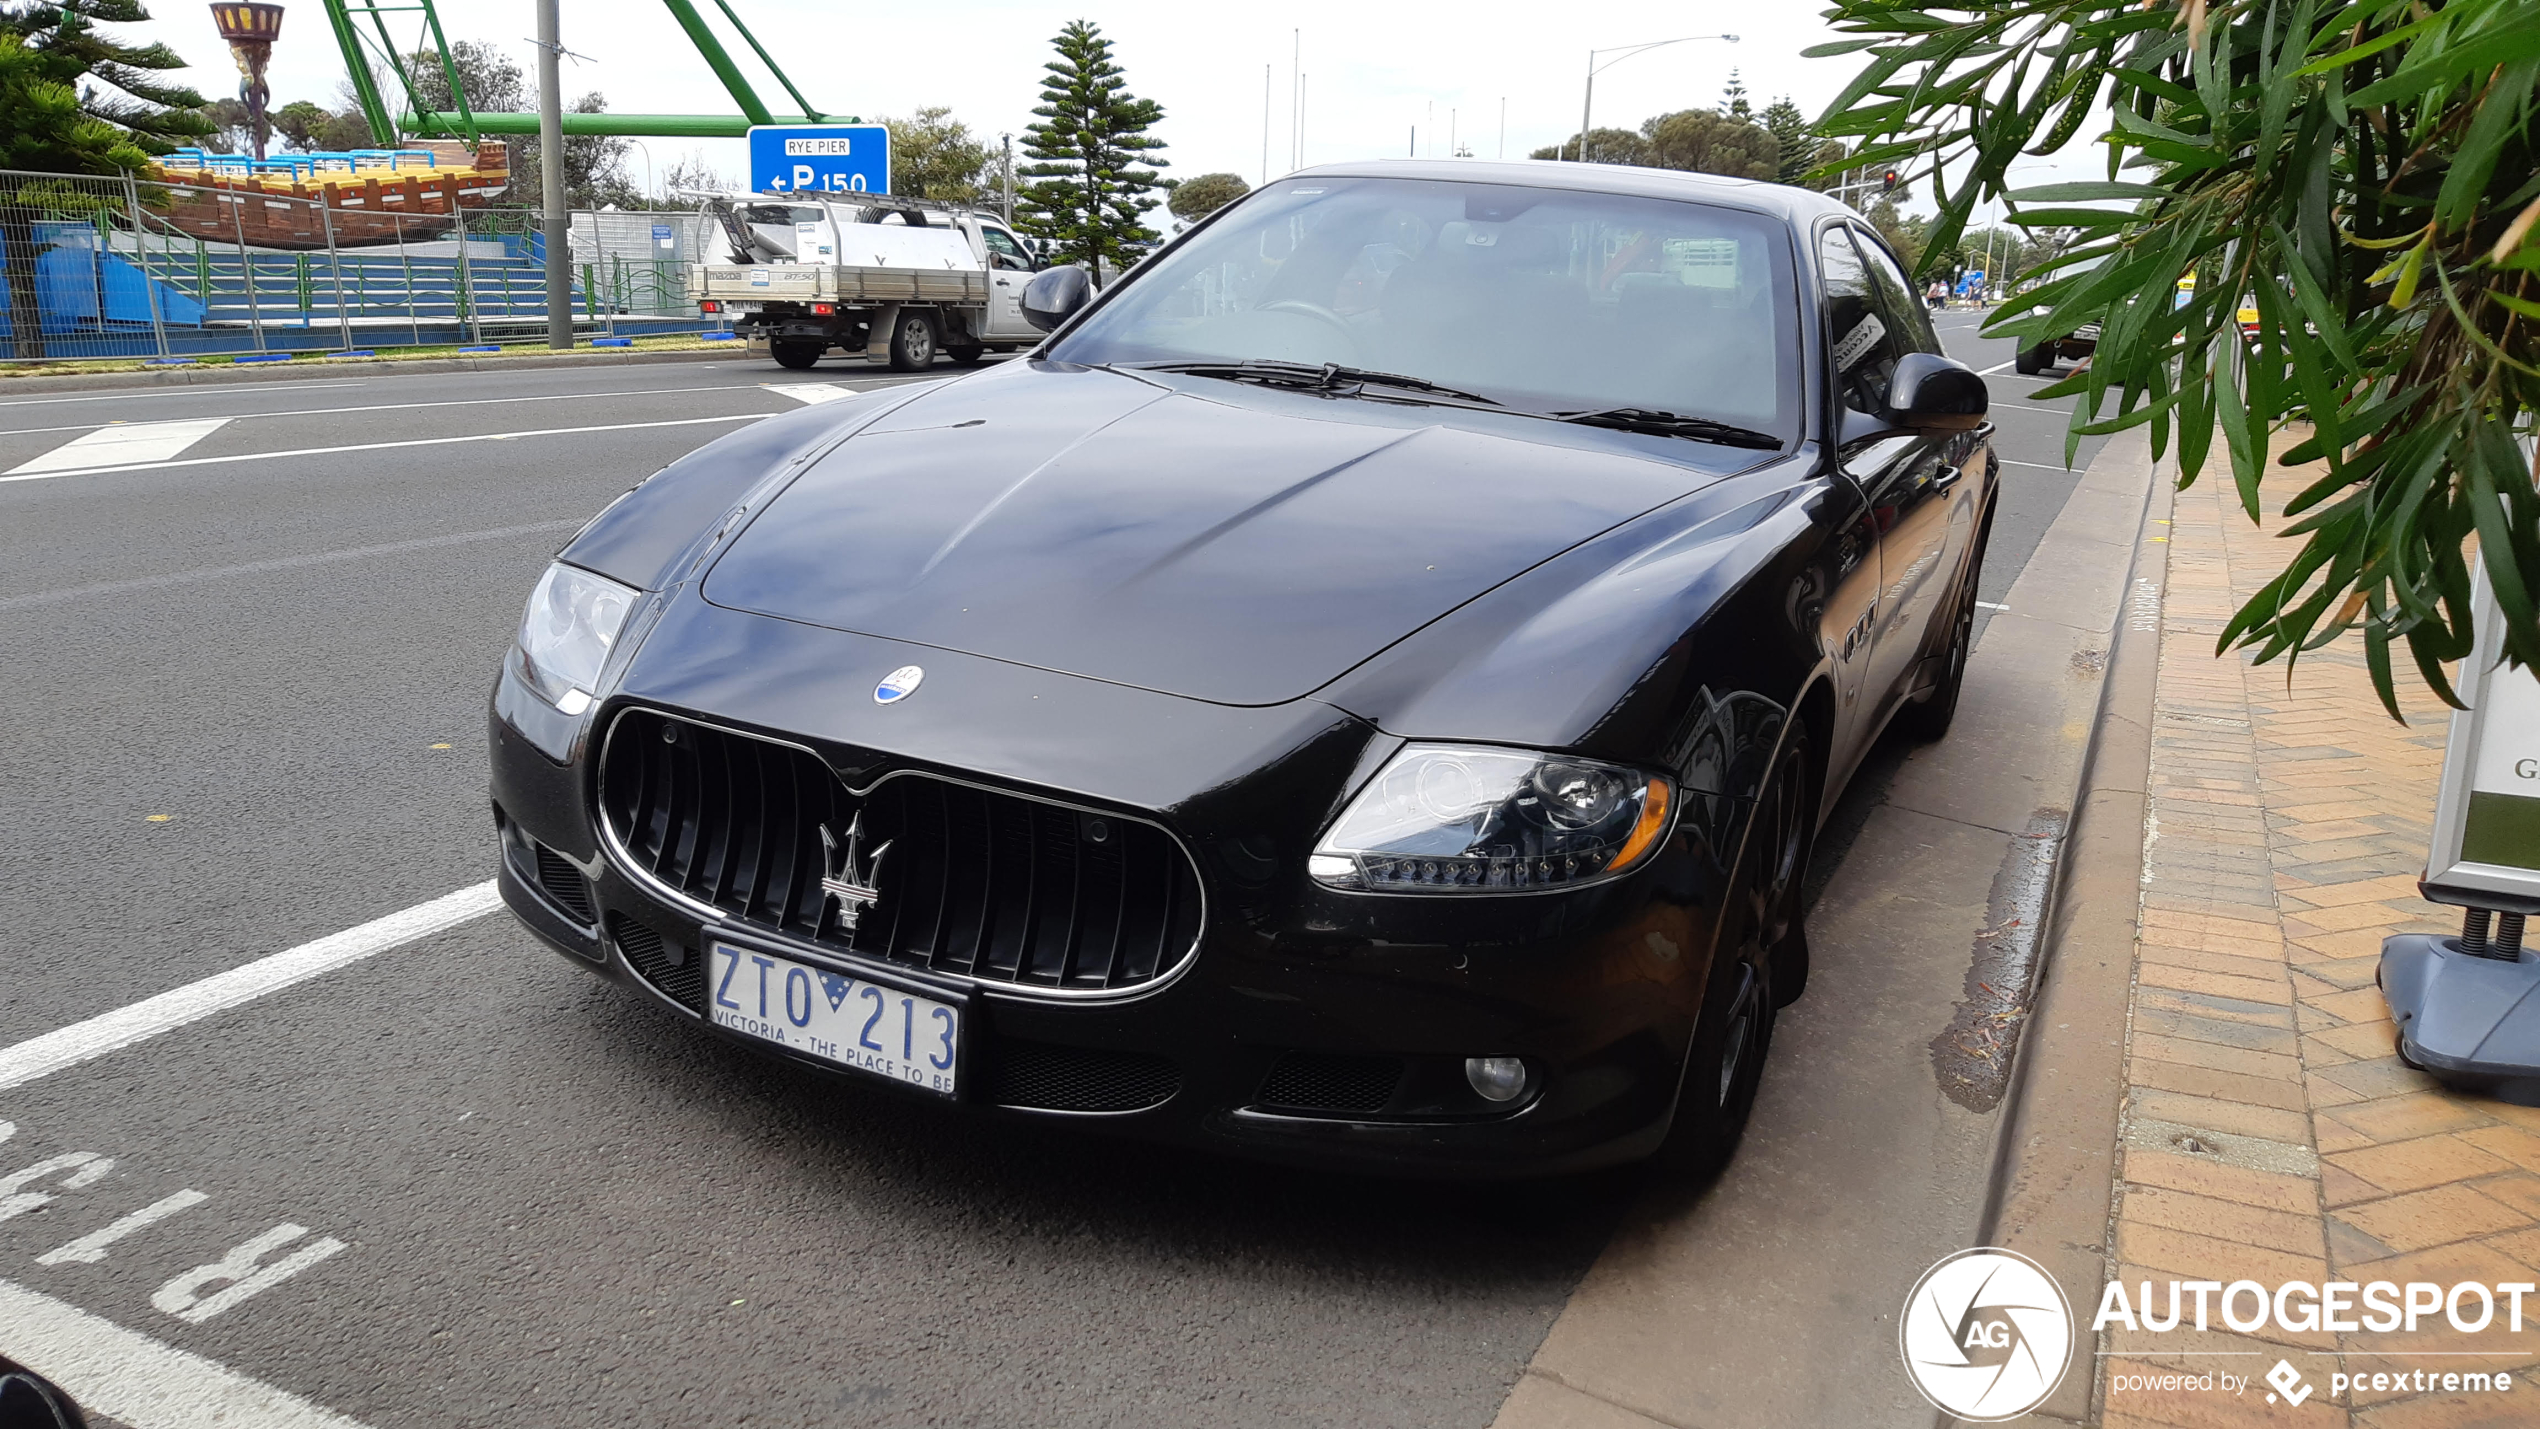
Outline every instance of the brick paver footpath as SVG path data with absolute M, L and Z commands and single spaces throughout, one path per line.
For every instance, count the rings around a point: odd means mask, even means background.
M 2353 638 L 2303 656 L 2294 672 L 2212 652 L 2228 616 L 2290 557 L 2295 544 L 2249 523 L 2226 472 L 2210 474 L 2175 502 L 2161 640 L 2144 873 L 2112 1253 L 2139 1310 L 2146 1280 L 2166 1315 L 2169 1282 L 2511 1283 L 2540 1281 L 2540 1111 L 2452 1093 L 2400 1063 L 2375 974 L 2381 938 L 2396 931 L 2458 931 L 2458 914 L 2417 900 L 2444 744 L 2445 709 L 2423 692 L 2407 696 L 2408 727 L 2393 723 L 2377 703 Z M 2522 1334 L 2508 1332 L 2501 1302 L 2493 1325 L 2473 1335 L 2428 1312 L 2411 1333 L 2229 1332 L 2217 1310 L 2197 1334 L 2192 1313 L 2168 1333 L 2112 1327 L 2096 1341 L 2103 1425 L 2125 1426 L 2540 1426 L 2540 1296 L 2531 1298 Z M 2271 514 L 2317 474 L 2303 469 L 2270 481 L 2264 506 Z M 2281 1360 L 2309 1387 L 2277 1396 L 2266 1377 Z M 2471 1391 L 2469 1375 L 2512 1374 L 2506 1393 Z M 2364 1388 L 2331 1397 L 2333 1374 L 2365 1375 Z M 2094 1304 L 2075 1294 L 2085 1357 Z

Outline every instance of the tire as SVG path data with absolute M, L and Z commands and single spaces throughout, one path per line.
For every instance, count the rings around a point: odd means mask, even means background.
M 2051 354 L 2045 343 L 2034 347 L 2023 349 L 2016 354 L 2014 361 L 2015 371 L 2022 375 L 2037 375 L 2051 365 Z
M 1946 662 L 1937 685 L 1921 702 L 1907 705 L 1895 719 L 1914 740 L 1927 743 L 1943 739 L 1951 728 L 1960 697 L 1970 648 L 1979 577 L 1989 540 L 1990 520 L 1979 533 L 1950 616 L 1948 643 L 1942 655 Z
M 817 340 L 797 340 L 777 340 L 771 344 L 771 353 L 775 361 L 784 368 L 795 370 L 806 370 L 812 368 L 824 353 L 826 345 Z
M 1803 987 L 1807 976 L 1803 892 L 1814 823 L 1815 760 L 1804 725 L 1793 724 L 1757 802 L 1725 906 L 1708 983 L 1681 1081 L 1675 1117 L 1660 1158 L 1673 1168 L 1699 1175 L 1713 1175 L 1731 1160 L 1746 1127 L 1765 1066 L 1777 1010 L 1794 999 L 1797 991 L 1783 989 L 1785 978 Z
M 982 345 L 972 344 L 948 346 L 944 351 L 956 365 L 965 366 L 975 365 L 981 361 L 986 350 Z
M 932 365 L 938 345 L 934 322 L 925 312 L 902 312 L 891 335 L 889 346 L 889 365 L 892 370 L 904 372 L 924 371 Z

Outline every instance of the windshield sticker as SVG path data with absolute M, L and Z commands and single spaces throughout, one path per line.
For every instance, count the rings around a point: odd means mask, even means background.
M 1833 354 L 1838 371 L 1847 371 L 1869 354 L 1887 336 L 1883 324 L 1874 313 L 1865 317 L 1850 333 L 1838 343 Z
M 1317 187 L 1299 187 L 1285 191 L 1290 195 L 1319 195 L 1327 192 L 1327 188 Z

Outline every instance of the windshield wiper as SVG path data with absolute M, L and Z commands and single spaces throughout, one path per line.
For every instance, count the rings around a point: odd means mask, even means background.
M 1493 398 L 1417 378 L 1336 364 L 1311 364 L 1269 359 L 1252 359 L 1240 361 L 1181 361 L 1127 365 L 1131 370 L 1167 372 L 1336 392 L 1368 385 L 1445 396 L 1493 406 L 1503 405 Z
M 1784 444 L 1782 439 L 1761 431 L 1709 419 L 1638 407 L 1621 407 L 1608 409 L 1546 413 L 1556 421 L 1665 436 L 1681 437 L 1723 445 L 1759 449 L 1778 449 Z

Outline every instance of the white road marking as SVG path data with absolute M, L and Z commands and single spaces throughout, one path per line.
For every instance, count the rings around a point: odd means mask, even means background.
M 2054 471 L 2069 474 L 2076 474 L 2078 469 L 2058 464 L 2046 464 L 2012 460 L 2013 459 L 2000 459 L 2002 465 Z M 0 604 L 0 608 L 5 608 L 5 604 Z
M 152 1294 L 153 1307 L 197 1324 L 347 1248 L 343 1242 L 325 1236 L 270 1264 L 259 1264 L 264 1255 L 308 1233 L 307 1227 L 285 1222 L 233 1248 L 219 1261 L 201 1265 L 170 1280 Z M 227 1287 L 205 1297 L 197 1294 L 205 1285 L 221 1282 Z
M 495 883 L 487 880 L 416 906 L 191 983 L 0 1050 L 0 1089 L 12 1088 L 391 949 L 443 931 L 494 911 L 502 905 Z
M 140 464 L 173 458 L 228 423 L 229 417 L 101 426 L 11 469 L 7 475 L 13 477 L 103 466 Z
M 210 1360 L 163 1344 L 55 1298 L 0 1280 L 0 1340 L 10 1356 L 59 1385 L 91 1413 L 108 1416 L 135 1429 L 306 1429 L 367 1429 L 360 1422 Z
M 167 398 L 220 395 L 244 391 L 266 392 L 366 385 L 365 381 L 346 379 L 295 383 L 242 383 L 213 386 L 186 386 L 173 389 L 155 386 L 120 392 L 0 400 L 0 407 L 146 398 L 163 400 Z
M 1978 607 L 1996 611 L 2007 611 L 2011 608 L 2006 604 L 1978 600 L 1974 602 Z
M 1998 374 L 2016 365 L 2018 359 L 2014 358 L 1989 368 L 1980 370 L 1978 376 L 1990 376 Z
M 603 391 L 405 403 L 395 403 L 231 414 L 230 420 L 240 421 L 261 419 L 354 414 L 383 411 L 415 411 L 436 408 L 563 401 L 607 400 L 619 398 L 709 392 L 750 392 L 768 384 L 729 383 L 666 389 L 637 389 L 623 392 Z M 0 437 L 98 429 L 104 423 L 78 423 L 49 427 L 0 430 Z M 852 388 L 840 395 L 853 395 Z
M 0 483 L 57 478 L 64 476 L 171 469 L 229 463 L 270 461 L 288 458 L 554 436 L 679 427 L 706 424 L 758 421 L 770 414 L 750 413 L 711 417 L 490 433 L 245 453 L 227 456 L 192 458 L 37 473 L 0 475 Z
M 782 384 L 764 383 L 760 385 L 763 390 L 785 396 L 806 404 L 817 404 L 860 394 L 855 390 L 835 384 L 804 382 Z
M 109 1246 L 152 1224 L 181 1212 L 208 1199 L 204 1193 L 186 1188 L 121 1218 L 101 1229 L 75 1239 L 37 1257 L 36 1264 L 93 1263 L 105 1260 Z
M 25 1212 L 38 1209 L 56 1198 L 50 1193 L 27 1191 L 22 1188 L 59 1172 L 79 1167 L 59 1182 L 60 1189 L 69 1190 L 83 1189 L 110 1173 L 114 1163 L 110 1158 L 102 1159 L 92 1152 L 71 1152 L 48 1158 L 0 1180 L 0 1204 L 0 1220 L 7 1220 Z

